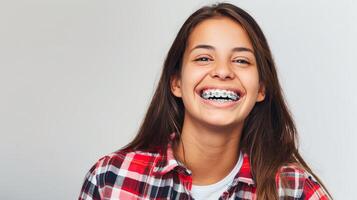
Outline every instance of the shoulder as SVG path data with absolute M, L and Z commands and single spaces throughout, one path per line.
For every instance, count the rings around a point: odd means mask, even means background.
M 100 158 L 92 167 L 89 171 L 90 172 L 96 175 L 101 175 L 106 174 L 107 176 L 114 175 L 119 175 L 120 170 L 130 171 L 140 173 L 145 173 L 140 170 L 144 167 L 152 167 L 155 162 L 160 154 L 146 151 L 140 151 L 120 150 L 115 152 L 111 153 Z
M 319 182 L 315 178 L 314 176 L 307 171 L 304 167 L 297 163 L 290 163 L 285 165 L 281 166 L 276 174 L 276 184 L 278 192 L 279 198 L 284 198 L 291 197 L 300 199 L 321 200 L 326 200 L 330 199 L 327 193 Z
M 103 195 L 111 194 L 113 191 L 121 188 L 124 182 L 132 181 L 128 184 L 135 184 L 135 180 L 138 180 L 143 177 L 147 175 L 151 172 L 153 167 L 159 156 L 159 154 L 154 152 L 139 151 L 120 150 L 104 156 L 97 160 L 87 173 L 84 180 L 81 191 L 79 199 L 99 199 L 103 198 Z

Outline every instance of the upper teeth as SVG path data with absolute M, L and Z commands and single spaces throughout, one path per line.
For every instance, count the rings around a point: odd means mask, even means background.
M 208 99 L 210 97 L 227 97 L 231 99 L 236 100 L 240 97 L 239 96 L 236 92 L 227 90 L 215 89 L 207 89 L 202 92 L 202 97 L 206 99 Z

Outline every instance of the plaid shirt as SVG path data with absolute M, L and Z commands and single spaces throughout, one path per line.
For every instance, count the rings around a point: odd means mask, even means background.
M 79 200 L 92 200 L 109 199 L 132 200 L 136 199 L 145 200 L 149 199 L 160 200 L 166 199 L 185 200 L 194 200 L 190 193 L 192 182 L 191 171 L 174 158 L 171 144 L 169 144 L 167 150 L 166 155 L 145 151 L 118 151 L 103 157 L 91 168 L 87 174 L 79 196 Z M 297 199 L 326 200 L 330 199 L 318 182 L 308 173 L 302 168 L 295 165 L 288 165 L 281 168 L 276 176 L 276 184 L 278 191 L 279 199 Z M 243 163 L 240 170 L 235 176 L 233 181 L 219 199 L 224 200 L 236 200 L 243 199 L 245 200 L 256 199 L 256 186 L 251 173 L 248 154 L 243 154 Z M 288 184 L 284 187 L 281 182 L 281 177 L 288 179 Z

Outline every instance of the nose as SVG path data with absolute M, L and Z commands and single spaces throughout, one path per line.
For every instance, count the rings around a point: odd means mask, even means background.
M 219 77 L 221 79 L 232 79 L 236 76 L 235 75 L 233 71 L 229 65 L 224 63 L 217 63 L 215 67 L 213 68 L 211 72 L 211 76 L 214 78 L 215 77 Z

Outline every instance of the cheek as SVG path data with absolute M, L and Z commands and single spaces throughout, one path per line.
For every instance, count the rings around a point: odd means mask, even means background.
M 196 66 L 186 66 L 183 68 L 182 75 L 182 87 L 185 93 L 186 92 L 194 92 L 197 86 L 200 82 L 207 74 L 206 70 L 203 70 Z
M 241 71 L 239 77 L 239 78 L 241 81 L 246 90 L 247 93 L 251 93 L 258 94 L 259 88 L 259 78 L 258 71 L 255 69 L 250 69 L 252 70 Z

